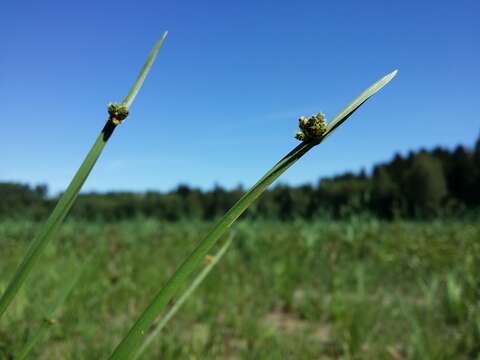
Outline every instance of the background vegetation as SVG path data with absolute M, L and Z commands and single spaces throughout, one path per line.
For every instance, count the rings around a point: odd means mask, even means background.
M 480 353 L 480 315 L 478 270 L 480 266 L 480 225 L 476 222 L 384 222 L 369 218 L 359 218 L 338 222 L 323 222 L 246 220 L 237 224 L 233 245 L 219 264 L 149 349 L 147 358 L 240 359 L 473 359 Z M 58 295 L 56 289 L 60 281 L 73 278 L 84 261 L 94 254 L 94 260 L 62 309 L 51 330 L 49 339 L 34 348 L 33 359 L 105 359 L 130 326 L 132 321 L 150 300 L 158 285 L 165 281 L 197 242 L 199 233 L 204 233 L 212 224 L 205 222 L 185 222 L 171 223 L 151 219 L 104 223 L 70 221 L 62 227 L 58 241 L 49 244 L 44 259 L 3 318 L 0 334 L 0 358 L 7 358 L 18 352 L 39 327 L 44 313 Z M 4 286 L 33 234 L 39 229 L 37 222 L 3 221 L 1 226 L 0 287 Z
M 424 150 L 410 153 L 404 157 L 397 155 L 388 163 L 376 165 L 370 175 L 363 171 L 359 173 L 348 173 L 331 178 L 321 179 L 317 185 L 305 185 L 296 187 L 278 185 L 264 195 L 261 200 L 248 210 L 245 216 L 254 219 L 273 219 L 288 220 L 300 218 L 310 220 L 320 217 L 341 218 L 354 214 L 367 213 L 384 219 L 403 218 L 428 218 L 439 215 L 450 216 L 461 216 L 480 207 L 480 137 L 473 148 L 459 146 L 452 151 L 438 147 L 430 151 Z M 243 189 L 225 190 L 220 185 L 209 191 L 204 191 L 180 184 L 175 190 L 165 193 L 154 192 L 138 193 L 93 193 L 81 195 L 74 206 L 71 216 L 78 219 L 114 221 L 143 217 L 151 217 L 169 221 L 178 221 L 182 219 L 212 220 L 224 214 L 243 193 Z M 47 187 L 42 185 L 34 187 L 15 183 L 0 183 L 0 218 L 23 217 L 27 214 L 36 219 L 45 219 L 57 200 L 47 197 Z

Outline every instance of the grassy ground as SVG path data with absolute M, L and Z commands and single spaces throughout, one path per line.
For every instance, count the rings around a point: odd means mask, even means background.
M 480 351 L 480 224 L 453 222 L 418 223 L 404 222 L 387 224 L 372 220 L 354 220 L 349 222 L 320 222 L 314 223 L 242 222 L 237 225 L 234 244 L 222 261 L 155 342 L 146 358 L 179 359 L 422 359 L 478 359 Z M 6 358 L 18 352 L 37 329 L 47 308 L 55 301 L 59 285 L 74 277 L 75 271 L 93 255 L 90 265 L 52 328 L 49 338 L 36 346 L 32 359 L 97 359 L 107 357 L 151 298 L 154 292 L 175 269 L 211 224 L 203 223 L 186 223 L 168 224 L 151 220 L 137 220 L 115 224 L 68 222 L 62 229 L 60 236 L 50 246 L 35 272 L 0 322 L 0 359 Z M 5 221 L 0 224 L 0 289 L 4 289 L 26 246 L 38 229 L 36 223 Z

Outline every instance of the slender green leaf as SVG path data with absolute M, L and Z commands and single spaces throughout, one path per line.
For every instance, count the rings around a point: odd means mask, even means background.
M 0 299 L 0 317 L 1 317 L 21 287 L 45 247 L 52 238 L 67 215 L 77 197 L 82 186 L 86 180 L 106 144 L 119 122 L 116 121 L 110 116 L 103 129 L 90 150 L 81 166 L 77 171 L 67 189 L 60 199 L 47 221 L 30 245 L 24 258 Z M 166 32 L 155 46 L 142 69 L 138 78 L 122 104 L 127 110 L 133 101 L 150 69 L 154 59 L 166 35 Z
M 207 276 L 213 268 L 216 265 L 226 252 L 230 245 L 232 240 L 232 236 L 230 236 L 221 247 L 216 254 L 212 257 L 210 261 L 200 273 L 195 278 L 191 284 L 168 311 L 162 319 L 158 323 L 144 341 L 136 353 L 133 358 L 135 360 L 140 358 L 156 337 L 170 320 L 177 312 L 185 302 L 194 292 Z
M 329 122 L 326 133 L 323 138 L 324 139 L 336 128 L 342 124 L 346 120 L 364 103 L 373 95 L 377 92 L 395 77 L 399 70 L 395 70 L 388 74 L 374 84 L 366 90 L 338 114 Z
M 388 83 L 395 76 L 396 70 L 377 82 L 363 93 L 349 105 L 338 115 L 334 119 L 321 139 L 316 142 L 303 142 L 295 148 L 283 158 L 270 170 L 221 218 L 207 235 L 198 245 L 155 296 L 151 303 L 144 311 L 112 354 L 111 359 L 127 359 L 134 353 L 146 331 L 172 298 L 176 292 L 186 281 L 188 277 L 195 269 L 217 241 L 230 227 L 238 218 L 265 190 L 274 181 L 309 150 L 320 143 L 325 137 L 329 135 L 346 119 L 372 95 Z
M 159 50 L 168 34 L 168 31 L 165 31 L 161 37 L 157 42 L 154 47 L 151 51 L 134 85 L 131 89 L 128 94 L 123 101 L 122 104 L 128 108 L 130 108 L 131 105 L 143 84 L 144 81 L 150 70 L 157 55 Z

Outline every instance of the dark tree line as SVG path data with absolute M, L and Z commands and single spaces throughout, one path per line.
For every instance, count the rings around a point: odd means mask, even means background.
M 286 220 L 299 218 L 308 219 L 323 217 L 341 218 L 350 215 L 366 213 L 389 219 L 397 217 L 413 218 L 411 217 L 454 216 L 480 210 L 480 137 L 472 150 L 459 145 L 453 151 L 438 147 L 430 151 L 423 150 L 403 156 L 397 155 L 388 163 L 376 165 L 369 176 L 363 171 L 322 179 L 315 185 L 292 186 L 278 185 L 269 190 L 244 216 L 252 218 L 271 218 Z M 153 217 L 173 221 L 184 219 L 213 219 L 224 214 L 243 193 L 243 189 L 226 190 L 219 186 L 207 192 L 184 185 L 180 185 L 174 190 L 166 193 L 154 192 L 137 193 L 129 192 L 93 193 L 80 195 L 70 216 L 90 220 L 105 220 L 110 221 L 140 217 Z M 31 186 L 14 183 L 0 183 L 0 218 L 29 216 L 38 219 L 45 218 L 57 200 L 48 198 L 46 186 Z

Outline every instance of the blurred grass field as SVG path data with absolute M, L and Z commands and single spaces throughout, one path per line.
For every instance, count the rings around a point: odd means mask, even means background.
M 367 218 L 339 222 L 309 222 L 243 221 L 236 225 L 233 245 L 219 264 L 156 340 L 145 358 L 159 359 L 480 359 L 480 223 L 451 221 L 389 223 Z M 49 338 L 37 345 L 31 357 L 37 359 L 106 359 L 158 289 L 213 224 L 204 222 L 185 222 L 169 223 L 153 220 L 131 220 L 115 223 L 68 221 L 42 257 L 37 269 L 7 312 L 0 326 L 0 359 L 14 358 L 40 325 L 47 309 L 58 295 L 60 282 L 72 279 L 86 261 L 91 262 L 49 333 Z M 0 290 L 4 288 L 40 224 L 28 221 L 6 220 L 0 223 Z

